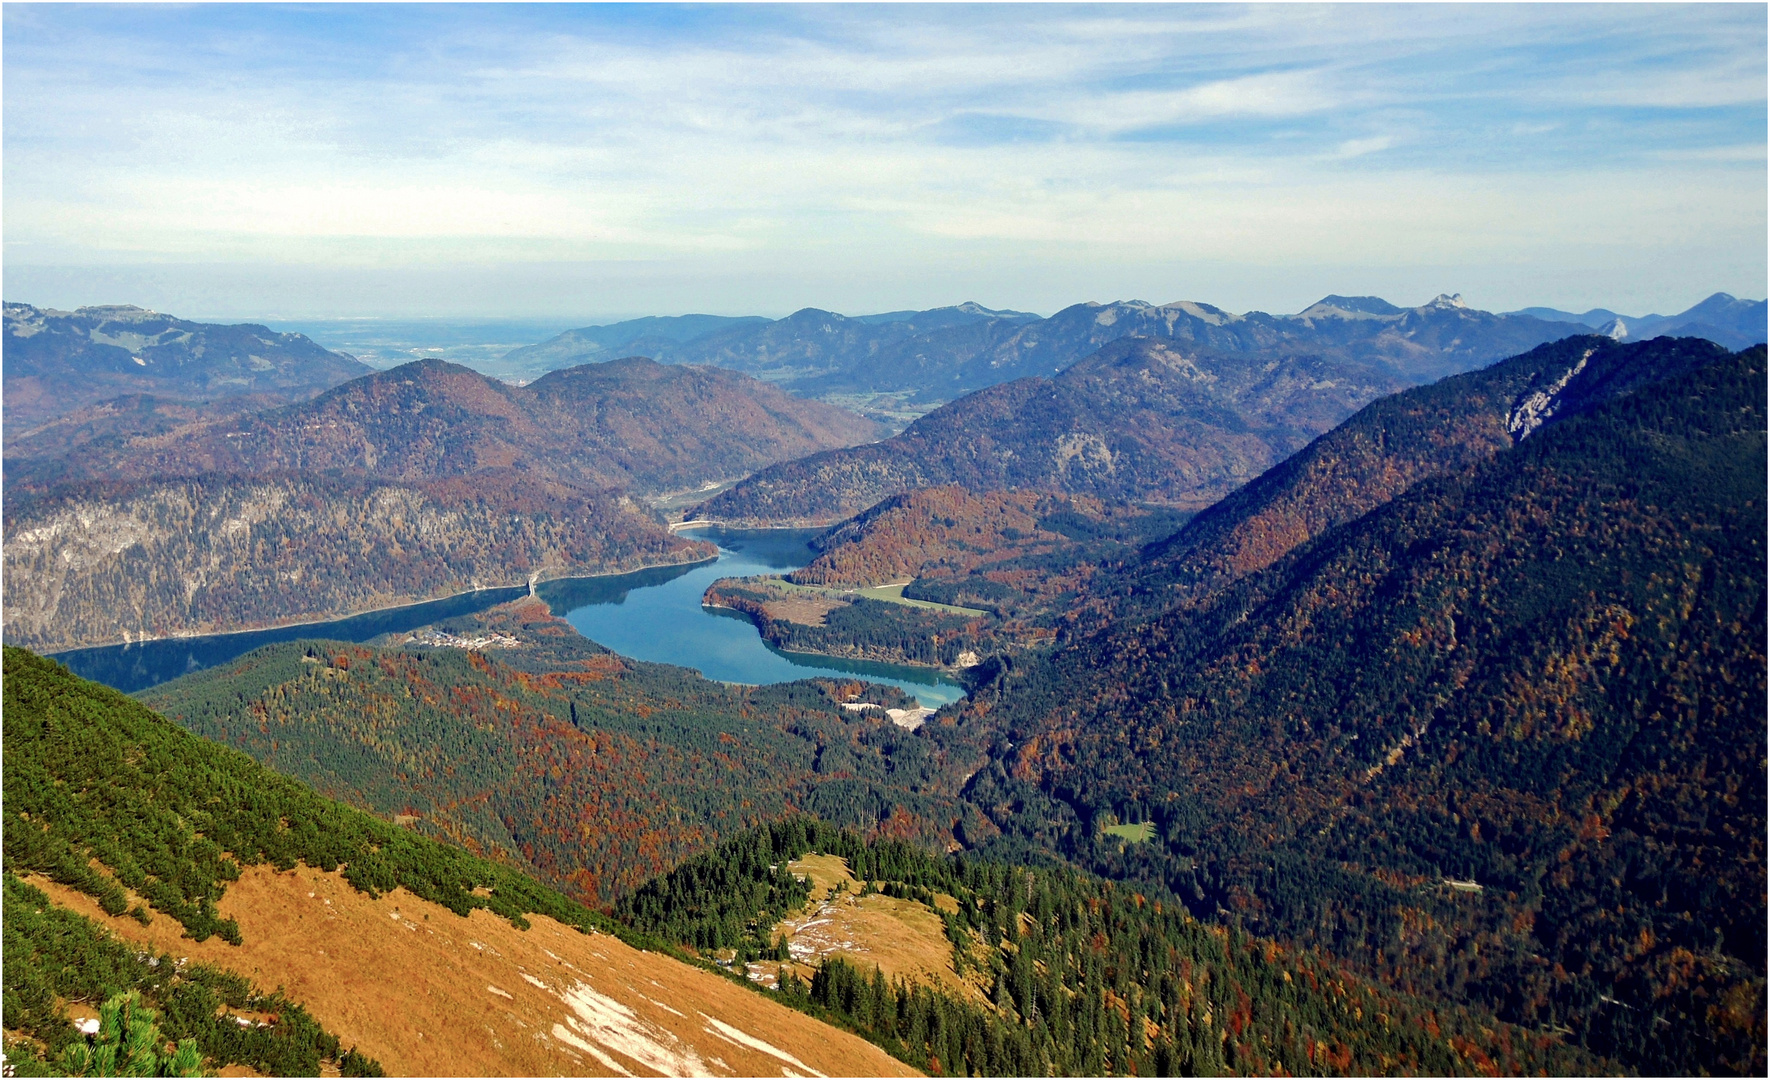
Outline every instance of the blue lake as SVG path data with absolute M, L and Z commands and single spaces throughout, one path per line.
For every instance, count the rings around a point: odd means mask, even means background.
M 733 683 L 767 684 L 820 676 L 857 677 L 898 686 L 933 708 L 964 697 L 963 687 L 943 673 L 928 669 L 787 653 L 768 646 L 748 619 L 729 611 L 702 608 L 699 598 L 715 578 L 784 572 L 806 564 L 814 555 L 805 544 L 816 532 L 785 530 L 740 531 L 707 529 L 693 533 L 718 545 L 718 560 L 689 567 L 667 567 L 605 577 L 564 579 L 541 583 L 535 591 L 585 636 L 627 657 L 694 668 L 709 678 Z M 469 593 L 421 604 L 382 610 L 340 620 L 265 630 L 74 650 L 54 655 L 76 673 L 130 693 L 227 661 L 268 644 L 312 638 L 365 642 L 381 634 L 404 632 L 441 620 L 480 611 L 526 594 L 524 586 Z
M 700 606 L 705 589 L 717 578 L 783 572 L 803 566 L 814 556 L 806 545 L 816 531 L 773 530 L 747 531 L 705 529 L 690 534 L 714 542 L 721 551 L 716 562 L 649 572 L 670 577 L 657 583 L 614 591 L 623 578 L 565 580 L 540 584 L 536 592 L 585 636 L 627 657 L 693 667 L 709 678 L 734 683 L 767 684 L 819 676 L 856 676 L 900 687 L 933 708 L 963 698 L 965 690 L 948 675 L 929 669 L 783 652 L 766 645 L 748 618 L 734 612 Z

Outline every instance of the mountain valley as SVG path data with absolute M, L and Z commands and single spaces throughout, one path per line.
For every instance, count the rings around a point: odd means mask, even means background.
M 1765 352 L 1690 338 L 1619 339 L 1575 324 L 1332 296 L 1282 321 L 1184 305 L 1112 312 L 1137 326 L 1059 371 L 986 383 L 883 439 L 887 427 L 783 388 L 860 385 L 829 354 L 803 348 L 783 377 L 796 323 L 666 321 L 558 343 L 537 365 L 581 347 L 719 341 L 729 369 L 625 357 L 553 371 L 518 387 L 436 360 L 375 372 L 288 402 L 139 393 L 89 402 L 7 441 L 6 867 L 8 923 L 7 1052 L 52 1058 L 77 1042 L 70 1018 L 133 986 L 213 1063 L 270 1061 L 182 1003 L 228 1001 L 325 1070 L 712 1073 L 1760 1073 L 1765 1065 Z M 617 654 L 578 633 L 534 582 L 709 559 L 692 523 L 821 526 L 811 561 L 762 562 L 693 594 L 787 652 L 945 668 L 970 694 L 936 711 L 863 674 L 748 687 Z M 310 638 L 267 647 L 124 698 L 22 651 L 283 623 L 525 581 L 531 597 L 358 645 Z M 886 354 L 941 335 L 996 336 L 1033 370 L 1043 319 L 967 306 L 829 323 L 842 348 Z M 155 957 L 190 957 L 189 979 L 155 983 Z M 1702 317 L 1750 324 L 1751 304 L 1724 298 Z M 657 506 L 690 502 L 686 532 Z

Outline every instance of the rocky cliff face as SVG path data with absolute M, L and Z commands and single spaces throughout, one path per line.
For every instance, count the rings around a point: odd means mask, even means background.
M 6 639 L 42 651 L 170 635 L 227 631 L 327 617 L 443 596 L 480 587 L 520 585 L 533 578 L 611 572 L 707 556 L 709 545 L 672 537 L 621 497 L 550 494 L 512 478 L 486 484 L 406 484 L 283 477 L 201 477 L 84 490 L 38 501 L 7 515 L 4 551 Z

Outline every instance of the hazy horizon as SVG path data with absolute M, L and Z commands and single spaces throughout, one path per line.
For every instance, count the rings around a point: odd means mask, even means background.
M 647 314 L 785 314 L 808 306 L 855 314 L 975 302 L 1047 314 L 1081 300 L 1199 300 L 1235 311 L 1296 312 L 1328 293 L 1381 296 L 1407 307 L 1450 292 L 1487 311 L 1536 306 L 1672 314 L 1719 290 L 1754 299 L 1766 295 L 1765 23 L 1762 6 L 1074 7 L 79 6 L 10 5 L 4 9 L 5 298 L 55 308 L 122 302 L 212 320 L 499 319 L 585 325 Z

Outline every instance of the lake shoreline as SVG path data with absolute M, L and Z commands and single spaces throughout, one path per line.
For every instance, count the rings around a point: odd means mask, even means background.
M 380 606 L 342 614 L 307 618 L 228 630 L 196 631 L 68 646 L 42 655 L 52 658 L 65 654 L 93 649 L 126 648 L 172 642 L 202 640 L 293 629 L 305 626 L 318 626 L 446 602 L 482 594 L 522 589 L 532 596 L 534 587 L 551 582 L 615 578 L 648 570 L 683 567 L 692 569 L 718 560 L 716 556 L 685 562 L 651 563 L 628 569 L 594 574 L 566 575 L 510 585 L 490 586 L 460 591 L 426 599 Z

